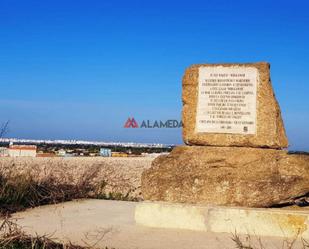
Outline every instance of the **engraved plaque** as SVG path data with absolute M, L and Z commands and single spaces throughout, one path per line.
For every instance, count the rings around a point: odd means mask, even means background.
M 258 70 L 254 67 L 250 67 L 232 66 L 228 67 L 224 66 L 204 66 L 199 68 L 198 95 L 195 132 L 217 133 L 246 134 L 256 134 L 256 112 L 257 98 Z

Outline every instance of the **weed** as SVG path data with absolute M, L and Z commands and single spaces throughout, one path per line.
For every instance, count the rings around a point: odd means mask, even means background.
M 0 226 L 0 249 L 26 249 L 30 248 L 35 249 L 89 249 L 91 248 L 82 247 L 75 245 L 71 243 L 65 244 L 55 242 L 45 236 L 37 236 L 33 237 L 29 236 L 22 232 L 20 228 L 16 224 L 12 222 L 6 217 Z
M 239 235 L 236 232 L 232 234 L 232 238 L 231 238 L 234 242 L 237 249 L 266 249 L 260 237 L 253 240 L 250 235 L 245 235 L 243 239 L 241 239 Z M 297 235 L 296 234 L 295 238 L 289 239 L 283 239 L 281 249 L 309 249 L 309 242 L 302 238 L 301 238 Z

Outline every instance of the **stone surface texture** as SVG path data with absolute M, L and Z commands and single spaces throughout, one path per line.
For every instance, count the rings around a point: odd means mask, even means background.
M 191 145 L 233 146 L 254 147 L 272 148 L 276 149 L 288 147 L 288 141 L 286 136 L 279 105 L 275 97 L 272 87 L 270 77 L 270 64 L 263 62 L 260 63 L 234 64 L 199 64 L 191 66 L 187 69 L 183 78 L 183 92 L 182 96 L 183 104 L 183 111 L 182 115 L 183 123 L 183 139 L 186 144 Z M 214 133 L 207 133 L 203 132 L 199 133 L 195 133 L 196 115 L 198 96 L 198 86 L 199 68 L 205 66 L 220 66 L 227 67 L 235 66 L 242 67 L 254 67 L 258 69 L 258 75 L 259 81 L 257 89 L 257 131 L 255 135 L 224 134 Z
M 142 177 L 142 193 L 145 200 L 185 203 L 207 204 L 233 206 L 260 207 L 269 207 L 274 205 L 293 202 L 295 198 L 302 196 L 309 193 L 309 155 L 291 155 L 283 150 L 253 148 L 231 147 L 189 146 L 176 147 L 169 155 L 159 157 L 154 160 L 151 168 L 144 171 Z

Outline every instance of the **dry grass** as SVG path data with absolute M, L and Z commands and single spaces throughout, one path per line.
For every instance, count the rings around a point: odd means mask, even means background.
M 151 160 L 142 158 L 138 159 L 118 159 L 72 158 L 68 159 L 58 158 L 53 159 L 39 158 L 18 158 L 14 159 L 6 158 L 0 158 L 0 213 L 4 214 L 22 210 L 26 208 L 47 204 L 52 204 L 80 198 L 90 198 L 137 201 L 141 200 L 140 185 L 140 180 L 141 174 L 144 168 L 150 167 Z
M 87 197 L 88 193 L 95 190 L 95 186 L 92 186 L 90 179 L 96 176 L 97 169 L 95 167 L 90 171 L 86 172 L 76 183 L 67 183 L 51 174 L 47 176 L 39 181 L 29 172 L 18 173 L 11 171 L 5 175 L 0 172 L 0 204 L 1 202 L 0 211 L 2 213 L 9 213 L 21 210 L 25 208 L 38 206 L 48 204 L 53 204 L 79 198 Z
M 17 225 L 6 218 L 0 226 L 0 249 L 26 249 L 30 248 L 35 249 L 89 249 L 91 248 L 78 246 L 70 243 L 64 244 L 55 242 L 51 239 L 45 236 L 38 236 L 32 237 L 25 234 L 21 230 Z
M 102 241 L 105 237 L 112 229 L 103 229 L 94 234 L 86 234 L 85 237 L 86 240 L 81 240 L 84 242 L 85 246 L 76 245 L 70 242 L 63 243 L 56 239 L 46 235 L 42 236 L 37 235 L 35 236 L 31 236 L 24 233 L 21 228 L 17 224 L 13 222 L 6 216 L 0 224 L 0 249 L 26 249 L 30 248 L 35 249 L 93 249 L 97 248 L 98 243 Z M 91 244 L 87 243 L 88 237 L 93 241 Z M 104 247 L 104 249 L 116 249 L 112 248 Z
M 260 237 L 253 239 L 250 235 L 246 235 L 241 238 L 236 232 L 232 234 L 232 238 L 231 238 L 235 244 L 235 248 L 240 249 L 268 249 L 264 244 L 261 238 Z M 289 239 L 285 239 L 282 241 L 282 245 L 280 249 L 309 249 L 309 242 L 302 238 L 301 239 L 298 235 L 294 237 L 296 238 Z

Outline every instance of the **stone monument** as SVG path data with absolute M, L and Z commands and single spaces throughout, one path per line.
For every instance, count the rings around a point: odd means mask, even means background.
M 181 203 L 222 205 L 227 206 L 260 207 L 269 207 L 277 205 L 293 203 L 297 199 L 309 193 L 309 155 L 290 154 L 284 149 L 288 147 L 288 141 L 286 136 L 279 106 L 273 91 L 270 78 L 270 67 L 268 63 L 259 63 L 235 64 L 207 64 L 193 65 L 187 69 L 183 78 L 183 138 L 186 145 L 177 147 L 168 155 L 161 156 L 154 160 L 152 167 L 144 172 L 142 176 L 142 193 L 145 200 Z

